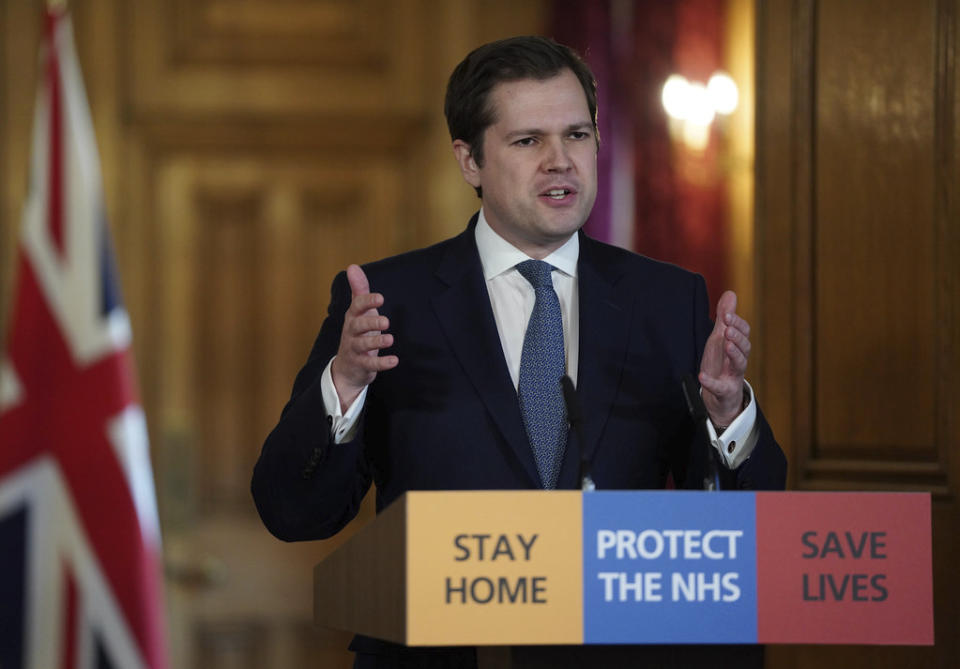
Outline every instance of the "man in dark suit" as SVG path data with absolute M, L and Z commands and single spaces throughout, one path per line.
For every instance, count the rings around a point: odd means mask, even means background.
M 784 486 L 786 463 L 744 379 L 750 349 L 749 326 L 736 313 L 736 296 L 728 291 L 719 300 L 716 326 L 709 323 L 706 288 L 700 276 L 589 239 L 579 231 L 593 207 L 597 185 L 596 90 L 590 69 L 570 50 L 544 38 L 515 38 L 482 46 L 470 54 L 451 75 L 445 106 L 454 152 L 465 180 L 479 192 L 482 207 L 463 234 L 437 245 L 360 267 L 352 265 L 334 281 L 329 313 L 279 423 L 266 440 L 252 480 L 254 497 L 265 525 L 282 540 L 328 538 L 351 520 L 372 480 L 377 486 L 377 511 L 409 489 L 579 488 L 581 454 L 590 464 L 590 476 L 600 489 L 661 488 L 671 473 L 677 487 L 702 488 L 709 457 L 719 460 L 723 488 L 778 489 Z M 472 650 L 415 651 L 357 638 L 358 666 L 471 666 Z M 698 372 L 714 453 L 696 441 L 699 428 L 687 416 L 679 380 Z M 569 438 L 558 379 L 564 372 L 573 379 L 584 408 L 583 441 Z

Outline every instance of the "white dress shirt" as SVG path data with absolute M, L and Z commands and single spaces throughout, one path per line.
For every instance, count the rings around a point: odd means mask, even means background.
M 535 290 L 516 268 L 517 264 L 531 258 L 498 235 L 489 225 L 481 208 L 475 230 L 475 236 L 487 289 L 506 361 L 514 387 L 518 387 L 521 352 L 527 323 L 534 308 Z M 579 239 L 575 233 L 566 243 L 543 260 L 554 267 L 551 277 L 560 303 L 563 325 L 567 373 L 576 385 L 579 354 L 579 308 L 577 274 Z M 756 407 L 750 385 L 746 384 L 750 403 L 719 437 L 711 421 L 707 419 L 707 428 L 712 441 L 727 467 L 735 468 L 750 456 L 756 442 Z M 365 401 L 366 387 L 346 412 L 342 411 L 331 373 L 332 358 L 322 374 L 321 387 L 326 412 L 332 419 L 331 427 L 335 443 L 347 442 L 354 436 L 358 419 Z

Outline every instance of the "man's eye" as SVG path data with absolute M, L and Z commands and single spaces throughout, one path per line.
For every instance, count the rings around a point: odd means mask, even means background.
M 535 142 L 534 138 L 530 137 L 524 137 L 514 142 L 515 145 L 522 146 L 531 146 Z
M 589 137 L 589 133 L 582 131 L 575 131 L 569 134 L 571 138 L 577 140 L 585 139 Z

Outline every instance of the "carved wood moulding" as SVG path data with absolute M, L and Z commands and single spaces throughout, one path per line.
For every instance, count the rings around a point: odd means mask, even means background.
M 424 32 L 426 7 L 422 0 L 384 1 L 300 0 L 229 2 L 225 0 L 175 0 L 169 3 L 153 2 L 125 3 L 122 7 L 126 29 L 122 36 L 124 52 L 130 54 L 123 73 L 128 107 L 134 116 L 173 111 L 206 114 L 265 114 L 397 110 L 412 112 L 423 108 L 427 41 Z
M 169 41 L 171 58 L 180 67 L 203 63 L 229 65 L 289 65 L 350 68 L 384 71 L 389 67 L 391 28 L 395 7 L 373 0 L 266 0 L 239 2 L 232 0 L 174 0 L 164 5 L 166 21 L 174 37 Z

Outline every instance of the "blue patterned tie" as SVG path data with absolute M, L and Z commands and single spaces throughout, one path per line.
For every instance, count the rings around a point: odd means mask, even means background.
M 518 389 L 520 408 L 544 489 L 555 489 L 567 439 L 567 420 L 560 381 L 565 372 L 565 360 L 562 319 L 559 301 L 553 287 L 551 272 L 554 267 L 542 261 L 530 260 L 518 264 L 516 268 L 533 287 L 535 292 L 535 303 L 526 329 L 521 358 Z

